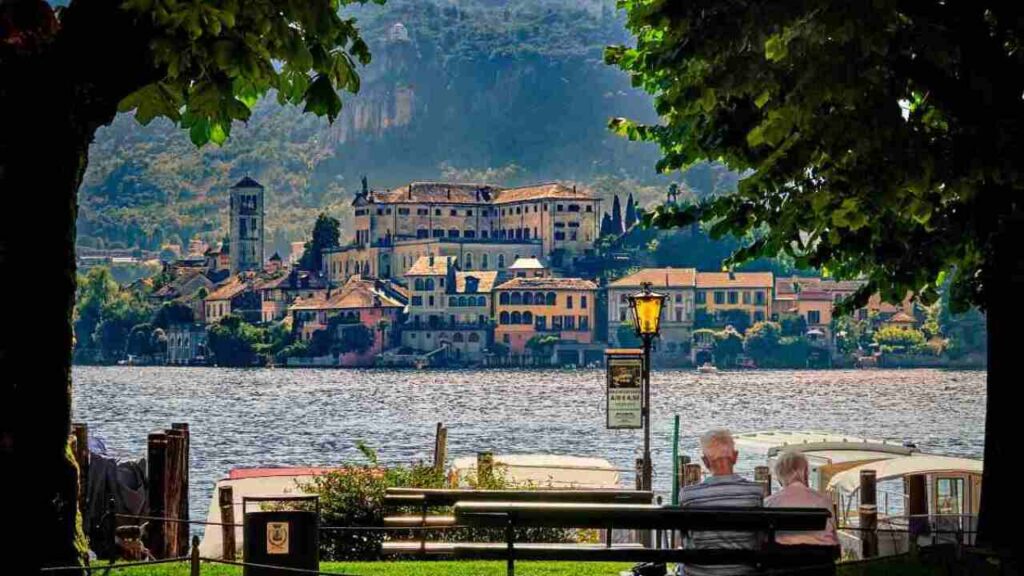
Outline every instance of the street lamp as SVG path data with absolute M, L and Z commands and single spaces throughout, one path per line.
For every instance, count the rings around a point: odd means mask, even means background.
M 649 281 L 641 284 L 641 291 L 628 297 L 630 304 L 637 336 L 641 338 L 643 343 L 643 368 L 642 372 L 643 390 L 643 397 L 642 414 L 644 433 L 644 445 L 642 479 L 642 490 L 652 490 L 652 466 L 650 448 L 650 384 L 651 344 L 654 338 L 659 335 L 661 314 L 667 296 L 652 291 L 652 285 Z

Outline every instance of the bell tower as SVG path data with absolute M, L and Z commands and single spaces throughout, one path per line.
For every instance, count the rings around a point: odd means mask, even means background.
M 264 187 L 247 175 L 230 189 L 230 273 L 235 274 L 246 271 L 257 271 L 262 269 L 264 260 Z

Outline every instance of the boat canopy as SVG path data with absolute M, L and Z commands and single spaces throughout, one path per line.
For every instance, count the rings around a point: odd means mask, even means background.
M 888 458 L 908 455 L 917 449 L 885 440 L 863 438 L 826 432 L 808 431 L 759 431 L 734 435 L 736 445 L 767 452 L 770 458 L 785 450 L 797 450 L 809 456 L 815 456 L 833 462 L 845 462 L 855 459 L 865 459 Z
M 859 490 L 860 474 L 861 470 L 874 470 L 878 481 L 902 477 L 907 475 L 953 473 L 982 474 L 983 462 L 975 459 L 934 455 L 915 454 L 911 456 L 880 461 L 864 464 L 835 474 L 828 482 L 827 489 L 833 492 L 852 493 Z
M 611 489 L 620 488 L 620 472 L 607 460 L 602 458 L 538 454 L 520 454 L 518 455 L 494 455 L 494 467 L 514 484 L 530 484 L 542 487 L 596 489 Z M 452 468 L 459 479 L 476 473 L 477 457 L 462 457 L 455 459 Z

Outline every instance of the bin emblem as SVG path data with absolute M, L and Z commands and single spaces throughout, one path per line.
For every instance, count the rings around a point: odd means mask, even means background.
M 289 526 L 288 522 L 268 522 L 266 531 L 267 541 L 267 554 L 289 554 Z

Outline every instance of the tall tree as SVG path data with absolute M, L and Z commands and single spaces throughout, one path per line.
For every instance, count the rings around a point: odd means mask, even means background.
M 610 235 L 612 232 L 612 223 L 610 215 L 606 211 L 602 218 L 600 230 L 600 236 L 603 237 Z
M 299 265 L 303 269 L 316 272 L 320 271 L 322 267 L 322 253 L 326 249 L 340 246 L 340 221 L 324 213 L 320 213 L 314 225 L 311 241 L 307 241 Z
M 632 193 L 630 193 L 627 202 L 625 216 L 625 229 L 630 229 L 637 221 L 637 212 L 636 207 Z
M 616 235 L 622 234 L 623 230 L 623 217 L 621 205 L 618 195 L 614 196 L 611 220 L 611 232 Z
M 6 319 L 0 353 L 0 469 L 34 471 L 35 481 L 22 484 L 11 474 L 0 474 L 1 506 L 20 520 L 16 532 L 0 541 L 16 550 L 36 549 L 32 543 L 46 542 L 38 553 L 18 555 L 27 574 L 40 565 L 80 563 L 85 546 L 77 522 L 76 468 L 67 448 L 71 409 L 70 355 L 72 336 L 70 321 L 75 290 L 74 243 L 78 188 L 88 160 L 89 145 L 97 129 L 111 122 L 117 112 L 133 111 L 142 125 L 162 116 L 187 130 L 195 145 L 224 142 L 235 120 L 246 120 L 257 98 L 273 89 L 278 102 L 304 106 L 304 110 L 334 119 L 342 108 L 337 89 L 355 92 L 359 86 L 356 62 L 367 64 L 371 56 L 352 19 L 341 17 L 339 8 L 350 0 L 175 2 L 144 0 L 73 0 L 57 12 L 44 0 L 11 0 L 0 3 L 0 188 L 7 202 L 16 202 L 17 208 L 0 211 L 0 277 L 7 279 L 31 269 L 34 300 L 46 305 L 15 307 Z M 27 326 L 44 326 L 33 339 L 19 338 L 17 332 Z
M 634 83 L 653 94 L 663 125 L 640 125 L 624 119 L 612 120 L 613 128 L 633 139 L 658 142 L 664 154 L 657 167 L 663 171 L 682 169 L 700 160 L 721 159 L 745 175 L 736 191 L 688 208 L 656 210 L 644 221 L 667 228 L 701 218 L 712 223 L 715 234 L 763 232 L 733 256 L 736 262 L 763 255 L 786 254 L 803 267 L 823 268 L 840 277 L 864 276 L 868 285 L 842 306 L 846 311 L 862 304 L 873 291 L 897 303 L 911 290 L 925 303 L 933 301 L 947 276 L 955 309 L 975 305 L 988 312 L 988 374 L 984 472 L 978 542 L 1009 551 L 1015 550 L 1015 524 L 1024 512 L 1015 484 L 1017 360 L 1013 334 L 1024 322 L 1024 308 L 1017 302 L 1024 285 L 1024 211 L 1021 206 L 1024 176 L 1016 161 L 1024 156 L 1024 34 L 1022 5 L 990 0 L 916 1 L 825 0 L 820 2 L 695 0 L 683 3 L 624 0 L 629 29 L 636 35 L 636 46 L 609 47 L 605 59 L 630 73 Z

